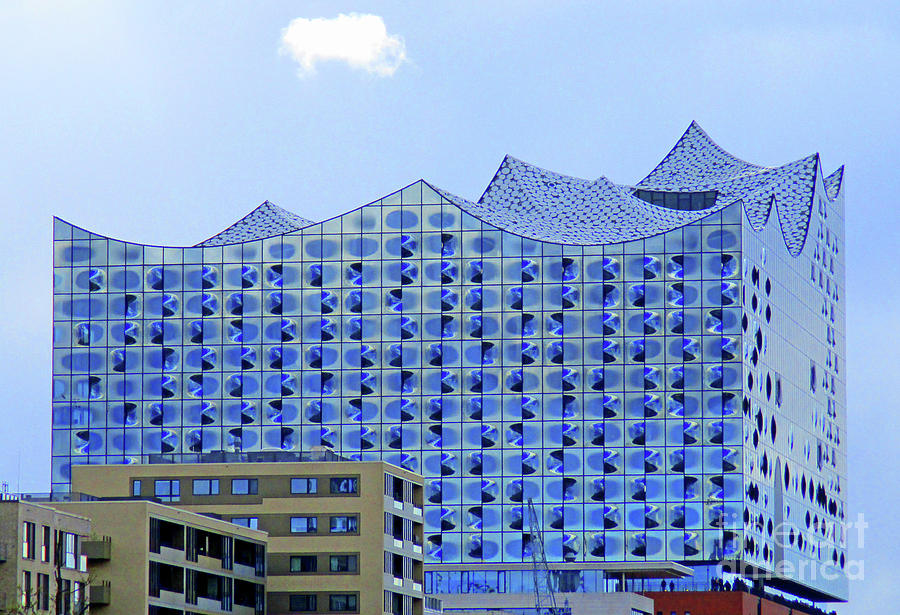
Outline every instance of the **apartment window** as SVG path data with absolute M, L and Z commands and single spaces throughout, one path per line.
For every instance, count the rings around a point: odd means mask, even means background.
M 290 571 L 295 573 L 300 572 L 308 573 L 317 572 L 317 555 L 299 555 L 299 556 L 290 556 Z
M 334 477 L 330 479 L 330 492 L 334 494 L 354 494 L 358 493 L 358 479 L 354 477 Z
M 192 492 L 194 496 L 204 496 L 219 495 L 219 479 L 193 479 Z
M 258 494 L 258 479 L 253 478 L 249 479 L 243 478 L 245 479 L 232 479 L 232 488 L 231 493 L 235 495 L 254 495 Z
M 48 574 L 38 573 L 37 576 L 37 583 L 35 596 L 37 602 L 36 606 L 37 610 L 49 610 L 50 578 Z
M 258 517 L 231 517 L 231 523 L 252 529 L 258 529 Z
M 291 494 L 313 494 L 317 493 L 317 484 L 318 482 L 317 478 L 291 478 Z
M 62 599 L 62 605 L 56 605 L 56 610 L 58 614 L 65 615 L 72 615 L 72 581 L 68 579 L 62 579 L 61 582 L 62 588 L 60 592 Z
M 331 555 L 329 568 L 330 572 L 358 572 L 358 555 Z
M 401 502 L 403 501 L 404 487 L 404 483 L 403 479 L 398 477 L 390 476 L 390 492 L 386 495 L 391 495 L 395 501 Z
M 50 562 L 51 544 L 51 527 L 44 525 L 42 528 L 41 557 L 41 562 Z
M 317 610 L 317 596 L 314 594 L 293 594 L 295 595 L 290 595 L 289 606 L 290 611 L 297 612 L 312 612 Z
M 177 502 L 180 498 L 180 480 L 176 479 L 172 480 L 154 480 L 154 495 L 163 502 Z
M 330 516 L 330 533 L 353 533 L 358 532 L 358 517 L 354 516 Z
M 63 557 L 62 566 L 69 569 L 76 569 L 77 557 L 77 537 L 74 533 L 66 532 L 60 532 L 58 539 L 62 541 L 62 555 Z
M 353 612 L 357 611 L 357 596 L 354 594 L 329 594 L 329 611 L 334 612 Z
M 384 609 L 386 613 L 390 613 L 392 615 L 403 615 L 403 595 L 394 592 L 386 591 L 384 593 Z M 439 608 L 434 610 L 440 610 Z M 426 604 L 426 609 L 428 608 Z
M 80 582 L 74 582 L 72 590 L 72 602 L 74 609 L 73 613 L 81 613 L 82 611 L 83 602 L 87 597 L 84 591 L 84 584 Z
M 132 480 L 132 491 L 131 493 L 133 497 L 141 497 L 142 481 L 140 480 Z
M 26 559 L 34 559 L 36 546 L 35 543 L 36 535 L 36 527 L 33 522 L 23 521 L 22 536 L 22 557 Z
M 184 583 L 185 575 L 182 567 L 172 565 L 154 561 L 151 560 L 149 570 L 149 596 L 159 598 L 161 591 L 183 594 L 185 587 Z
M 291 533 L 317 533 L 317 517 L 308 517 L 302 516 L 300 517 L 291 517 L 290 522 Z
M 30 608 L 32 605 L 32 573 L 29 571 L 23 571 L 21 605 L 25 608 Z

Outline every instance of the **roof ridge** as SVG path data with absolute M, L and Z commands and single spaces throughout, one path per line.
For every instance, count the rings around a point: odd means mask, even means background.
M 223 245 L 264 238 L 297 230 L 314 223 L 269 201 L 267 199 L 243 217 L 219 233 L 195 245 L 198 246 L 212 246 Z

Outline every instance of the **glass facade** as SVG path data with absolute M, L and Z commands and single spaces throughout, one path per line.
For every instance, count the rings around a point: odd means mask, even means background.
M 152 455 L 187 462 L 208 451 L 306 450 L 322 446 L 354 459 L 383 459 L 426 476 L 426 562 L 524 562 L 530 558 L 530 535 L 522 508 L 532 498 L 542 516 L 548 559 L 561 562 L 673 560 L 691 563 L 736 559 L 769 571 L 781 560 L 844 565 L 844 430 L 842 201 L 839 173 L 823 180 L 816 157 L 810 181 L 808 160 L 768 170 L 729 158 L 694 124 L 635 193 L 604 180 L 575 180 L 507 159 L 479 203 L 471 203 L 420 182 L 334 219 L 312 224 L 266 203 L 233 227 L 195 247 L 144 246 L 98 236 L 56 219 L 54 237 L 53 485 L 66 491 L 72 463 L 147 463 Z M 846 591 L 843 578 L 829 585 L 819 577 L 805 585 L 837 596 Z M 780 541 L 777 527 L 796 528 Z

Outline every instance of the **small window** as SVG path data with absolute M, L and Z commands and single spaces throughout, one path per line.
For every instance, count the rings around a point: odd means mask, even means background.
M 330 492 L 334 494 L 354 494 L 358 493 L 358 479 L 354 477 L 335 477 L 330 479 Z
M 179 501 L 180 497 L 180 480 L 174 479 L 176 480 L 154 480 L 154 495 L 162 501 L 169 502 Z
M 291 494 L 313 494 L 317 493 L 317 478 L 291 478 Z
M 330 516 L 330 533 L 354 533 L 358 532 L 358 516 Z
M 202 496 L 219 495 L 219 479 L 193 479 L 193 495 L 198 496 Z
M 142 480 L 132 480 L 132 497 L 141 497 Z
M 330 572 L 356 572 L 358 569 L 358 555 L 331 555 L 329 568 Z
M 51 544 L 51 527 L 44 525 L 42 528 L 41 559 L 42 562 L 50 562 Z
M 252 529 L 258 529 L 258 517 L 231 517 L 231 523 Z
M 232 494 L 239 495 L 254 495 L 258 494 L 258 479 L 248 479 L 232 479 Z
M 74 570 L 77 566 L 78 538 L 76 534 L 69 532 L 60 532 L 59 539 L 62 543 L 62 566 L 66 568 Z
M 49 600 L 50 578 L 47 574 L 38 573 L 37 576 L 36 601 L 37 601 L 36 610 L 43 611 L 49 610 L 50 601 Z
M 317 598 L 315 594 L 296 594 L 290 595 L 289 602 L 289 610 L 295 612 L 313 612 L 317 610 Z
M 299 556 L 290 556 L 290 571 L 296 573 L 312 573 L 317 572 L 317 563 L 318 559 L 316 555 L 299 555 Z
M 22 529 L 22 557 L 26 559 L 35 559 L 36 545 L 36 525 L 32 522 L 24 521 Z
M 329 611 L 334 612 L 355 612 L 357 609 L 357 596 L 354 594 L 329 594 Z
M 291 533 L 317 533 L 317 517 L 303 517 L 291 517 L 290 522 Z
M 32 593 L 32 573 L 29 571 L 24 571 L 23 574 L 22 597 L 21 604 L 25 609 L 31 609 L 33 596 Z

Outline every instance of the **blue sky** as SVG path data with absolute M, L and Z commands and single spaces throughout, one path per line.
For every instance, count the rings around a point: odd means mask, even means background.
M 694 118 L 722 147 L 747 160 L 771 166 L 820 151 L 826 172 L 846 163 L 850 506 L 870 523 L 864 547 L 850 557 L 865 560 L 865 581 L 853 584 L 852 604 L 841 613 L 861 613 L 867 605 L 900 601 L 890 549 L 900 543 L 894 511 L 900 506 L 898 403 L 887 384 L 896 381 L 896 345 L 900 337 L 898 278 L 900 209 L 894 204 L 895 161 L 900 159 L 900 12 L 893 2 L 676 2 L 615 3 L 581 2 L 194 2 L 6 1 L 0 5 L 0 180 L 8 238 L 2 244 L 0 333 L 5 343 L 0 359 L 8 383 L 0 413 L 0 478 L 23 490 L 45 490 L 49 479 L 50 251 L 52 214 L 106 235 L 146 243 L 192 244 L 214 234 L 266 199 L 313 220 L 368 202 L 420 178 L 465 197 L 477 198 L 506 153 L 565 174 L 631 183 L 646 174 Z M 299 63 L 280 50 L 282 32 L 295 18 L 331 18 L 353 12 L 382 16 L 388 35 L 402 39 L 406 61 L 394 59 L 392 74 L 374 74 L 340 61 L 318 63 L 313 74 L 298 75 Z

